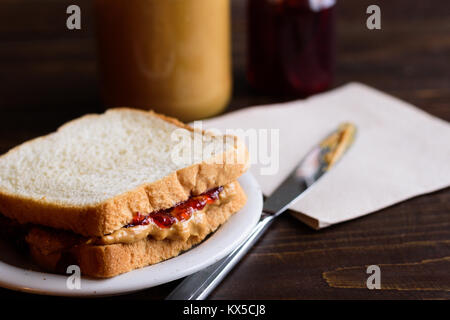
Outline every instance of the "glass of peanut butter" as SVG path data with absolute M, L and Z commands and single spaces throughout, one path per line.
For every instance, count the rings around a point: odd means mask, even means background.
M 227 105 L 231 92 L 230 21 L 229 0 L 95 0 L 98 47 L 98 56 L 102 96 L 106 107 L 127 106 L 153 110 L 187 121 L 204 118 L 220 113 Z

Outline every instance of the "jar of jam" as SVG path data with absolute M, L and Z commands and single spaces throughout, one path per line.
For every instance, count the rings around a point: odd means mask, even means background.
M 229 0 L 95 0 L 98 47 L 98 58 L 103 101 L 107 107 L 127 106 L 154 110 L 187 121 L 209 117 L 222 111 L 229 101 L 231 90 L 230 18 Z
M 248 0 L 248 37 L 247 74 L 249 82 L 256 88 L 268 93 L 305 96 L 325 90 L 331 85 L 334 71 L 335 39 L 335 0 Z

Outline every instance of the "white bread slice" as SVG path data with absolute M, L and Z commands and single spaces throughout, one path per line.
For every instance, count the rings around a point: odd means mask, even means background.
M 236 180 L 248 167 L 248 151 L 236 137 L 202 135 L 203 148 L 197 149 L 195 155 L 179 161 L 173 161 L 172 155 L 174 148 L 187 155 L 193 150 L 194 131 L 177 120 L 150 112 L 124 108 L 112 109 L 101 115 L 88 115 L 65 124 L 54 133 L 27 142 L 11 150 L 0 158 L 0 213 L 23 223 L 32 223 L 69 230 L 87 236 L 98 236 L 110 233 L 128 223 L 137 212 L 146 213 L 170 207 L 194 194 L 198 194 Z M 179 132 L 181 127 L 187 130 L 182 141 L 173 139 L 174 131 Z

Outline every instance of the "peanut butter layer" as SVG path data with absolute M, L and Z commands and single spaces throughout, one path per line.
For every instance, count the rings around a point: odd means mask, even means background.
M 236 194 L 235 183 L 230 183 L 223 188 L 219 195 L 219 197 L 214 203 L 208 204 L 201 210 L 194 212 L 188 220 L 175 222 L 170 228 L 162 228 L 152 221 L 146 225 L 139 225 L 126 228 L 122 228 L 110 234 L 101 237 L 88 239 L 87 244 L 106 245 L 121 243 L 131 243 L 149 237 L 151 237 L 156 240 L 162 240 L 166 239 L 173 240 L 181 240 L 185 241 L 192 236 L 197 236 L 204 233 L 208 226 L 207 220 L 205 215 L 210 207 L 215 206 L 219 206 L 231 201 Z

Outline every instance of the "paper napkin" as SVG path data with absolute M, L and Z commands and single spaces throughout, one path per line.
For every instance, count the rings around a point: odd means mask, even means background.
M 447 122 L 432 116 L 407 103 L 379 91 L 358 83 L 352 83 L 337 89 L 302 100 L 272 105 L 247 108 L 208 120 L 203 122 L 204 128 L 215 128 L 225 133 L 227 129 L 242 129 L 234 132 L 240 134 L 249 144 L 251 139 L 258 139 L 257 148 L 253 140 L 251 152 L 253 163 L 250 170 L 259 182 L 265 195 L 270 195 L 311 148 L 343 122 L 353 122 L 357 127 L 357 135 L 353 146 L 337 165 L 321 179 L 298 201 L 290 208 L 296 212 L 295 216 L 312 227 L 318 229 L 365 215 L 415 196 L 435 191 L 450 186 L 450 126 Z

